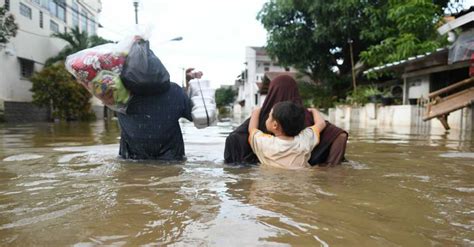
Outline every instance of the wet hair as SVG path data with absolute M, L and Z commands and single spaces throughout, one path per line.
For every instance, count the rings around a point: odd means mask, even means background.
M 301 106 L 290 101 L 283 101 L 285 102 L 280 102 L 274 105 L 273 109 L 272 116 L 279 124 L 282 128 L 283 132 L 288 136 L 295 136 L 299 134 L 305 127 L 305 109 Z

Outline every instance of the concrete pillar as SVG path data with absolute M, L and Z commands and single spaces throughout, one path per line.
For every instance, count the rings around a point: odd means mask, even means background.
M 408 86 L 406 77 L 403 77 L 403 103 L 404 105 L 408 104 L 408 98 L 407 100 L 408 92 Z

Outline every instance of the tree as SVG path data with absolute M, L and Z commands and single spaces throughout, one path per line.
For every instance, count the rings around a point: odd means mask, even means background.
M 366 50 L 361 53 L 361 58 L 367 65 L 371 67 L 408 58 L 409 57 L 433 51 L 447 44 L 446 38 L 438 34 L 436 30 L 442 20 L 446 7 L 453 6 L 454 3 L 460 1 L 451 2 L 444 0 L 433 1 L 429 0 L 400 0 L 396 1 L 392 0 L 384 4 L 379 8 L 367 8 L 366 10 L 371 19 L 370 26 L 361 33 L 362 39 L 373 41 L 382 40 L 371 46 Z
M 316 85 L 312 83 L 302 82 L 298 82 L 299 91 L 305 107 L 328 108 L 333 107 L 335 102 L 337 98 L 331 95 L 331 90 L 325 85 Z
M 83 86 L 76 82 L 69 72 L 65 68 L 63 64 L 56 64 L 44 68 L 41 72 L 35 74 L 31 77 L 33 97 L 33 103 L 39 106 L 47 107 L 51 107 L 53 116 L 55 118 L 67 120 L 89 120 L 94 119 L 94 115 L 91 111 L 91 104 L 89 103 L 91 95 Z
M 350 46 L 348 41 L 352 42 L 354 60 L 359 62 L 362 51 L 363 62 L 370 66 L 405 58 L 416 53 L 420 54 L 437 48 L 444 44 L 442 39 L 437 39 L 435 27 L 444 10 L 461 1 L 435 0 L 336 0 L 329 1 L 318 0 L 271 0 L 263 6 L 257 17 L 268 32 L 266 49 L 272 57 L 278 59 L 283 66 L 292 66 L 311 77 L 315 81 L 330 89 L 332 95 L 337 95 L 341 97 L 350 86 L 352 68 L 350 60 Z
M 42 106 L 51 107 L 53 110 L 53 117 L 68 120 L 90 120 L 94 118 L 91 108 L 90 100 L 91 95 L 83 86 L 76 82 L 74 78 L 65 68 L 63 63 L 56 63 L 56 62 L 65 60 L 67 56 L 87 48 L 111 42 L 97 36 L 88 36 L 87 32 L 81 32 L 77 27 L 66 33 L 55 33 L 51 36 L 67 41 L 67 45 L 60 51 L 58 55 L 48 59 L 45 63 L 45 68 L 40 72 L 35 74 L 31 79 L 33 86 L 31 90 L 33 93 L 33 103 Z
M 235 90 L 229 87 L 227 88 L 221 88 L 217 89 L 215 93 L 216 103 L 217 107 L 221 108 L 219 107 L 227 106 L 233 103 L 237 94 Z
M 56 33 L 52 34 L 52 37 L 58 38 L 63 40 L 67 42 L 67 44 L 59 53 L 59 54 L 46 60 L 45 65 L 48 66 L 56 62 L 65 60 L 67 56 L 82 50 L 99 45 L 108 43 L 112 43 L 112 41 L 107 40 L 100 37 L 96 35 L 89 36 L 87 32 L 81 32 L 78 27 L 75 27 L 68 32 L 60 33 Z
M 374 0 L 358 1 L 336 0 L 331 1 L 317 0 L 272 0 L 264 5 L 257 17 L 268 32 L 266 49 L 272 57 L 278 59 L 279 63 L 285 66 L 292 66 L 311 77 L 315 82 L 328 85 L 332 94 L 343 95 L 342 89 L 350 87 L 351 75 L 350 50 L 348 40 L 352 40 L 353 49 L 356 61 L 361 50 L 365 49 L 371 44 L 360 40 L 360 34 L 363 27 L 367 25 L 369 21 L 364 10 L 368 6 L 375 5 L 380 1 Z
M 7 10 L 3 7 L 0 7 L 0 44 L 4 44 L 8 43 L 9 39 L 16 36 L 18 28 L 18 26 L 15 22 L 15 17 L 11 14 L 7 14 Z

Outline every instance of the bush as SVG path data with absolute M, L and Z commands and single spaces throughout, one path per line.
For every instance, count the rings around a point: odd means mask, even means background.
M 221 107 L 230 105 L 234 102 L 235 98 L 237 95 L 237 93 L 233 88 L 229 87 L 227 88 L 220 88 L 215 91 L 215 99 L 217 107 Z
M 41 72 L 35 73 L 31 79 L 33 96 L 33 103 L 42 107 L 50 107 L 52 110 L 52 117 L 64 120 L 79 120 L 83 121 L 94 120 L 95 116 L 91 110 L 91 103 L 90 105 L 91 94 L 73 78 L 65 68 L 63 64 L 57 64 L 51 66 L 45 67 Z
M 337 100 L 337 96 L 333 96 L 330 89 L 326 87 L 321 85 L 317 85 L 304 82 L 300 82 L 298 85 L 301 97 L 302 97 L 304 106 L 307 107 L 326 108 L 330 108 L 334 106 Z
M 219 116 L 220 115 L 226 116 L 229 115 L 232 111 L 232 109 L 228 106 L 220 106 L 222 107 L 218 107 Z
M 346 99 L 346 103 L 352 105 L 364 105 L 370 102 L 372 97 L 378 96 L 380 99 L 383 93 L 374 86 L 359 86 L 357 89 L 350 92 Z

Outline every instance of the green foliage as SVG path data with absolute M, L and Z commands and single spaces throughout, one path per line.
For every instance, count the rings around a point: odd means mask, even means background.
M 379 96 L 381 97 L 384 93 L 377 89 L 377 87 L 373 86 L 358 86 L 357 89 L 350 92 L 346 99 L 346 103 L 352 105 L 364 105 L 368 103 L 369 103 L 371 95 L 372 96 Z
M 75 27 L 68 32 L 62 33 L 55 33 L 50 36 L 61 39 L 67 42 L 67 44 L 59 53 L 59 54 L 46 60 L 45 64 L 48 66 L 56 62 L 65 60 L 67 56 L 82 50 L 99 45 L 108 43 L 112 43 L 112 41 L 107 40 L 100 37 L 96 35 L 89 36 L 87 32 L 81 32 L 78 27 Z
M 370 20 L 364 11 L 366 7 L 375 5 L 380 1 L 376 0 L 357 1 L 353 0 L 335 0 L 331 1 L 313 0 L 302 0 L 298 1 L 286 0 L 271 0 L 264 5 L 257 17 L 268 32 L 268 36 L 266 48 L 271 56 L 278 59 L 279 63 L 285 66 L 292 66 L 311 77 L 315 81 L 322 83 L 329 89 L 331 95 L 336 95 L 338 91 L 350 89 L 351 75 L 350 48 L 348 40 L 352 40 L 354 60 L 358 61 L 358 53 L 377 41 L 363 42 L 360 38 L 362 30 L 369 25 Z
M 94 115 L 91 111 L 91 105 L 89 102 L 91 95 L 85 88 L 78 83 L 74 79 L 65 68 L 63 64 L 57 64 L 45 68 L 40 72 L 35 74 L 31 77 L 33 97 L 33 103 L 39 106 L 52 108 L 53 117 L 66 120 L 90 120 L 94 119 Z
M 0 44 L 3 44 L 8 43 L 9 39 L 16 36 L 18 28 L 18 26 L 16 22 L 15 24 L 15 19 L 13 15 L 11 14 L 7 14 L 7 12 L 5 8 L 4 7 L 0 7 Z
M 304 106 L 307 107 L 325 108 L 329 108 L 333 107 L 336 102 L 337 98 L 336 96 L 331 96 L 331 90 L 326 87 L 327 86 L 322 85 L 318 85 L 303 82 L 297 83 L 302 98 Z
M 351 40 L 355 62 L 363 60 L 366 66 L 371 67 L 403 59 L 415 55 L 434 50 L 446 44 L 445 38 L 436 34 L 436 26 L 446 9 L 452 10 L 457 8 L 463 0 L 334 0 L 330 1 L 316 0 L 271 0 L 263 6 L 257 17 L 267 31 L 268 35 L 266 48 L 269 54 L 283 66 L 292 66 L 311 77 L 314 81 L 322 83 L 328 90 L 330 95 L 341 97 L 351 88 L 351 69 L 349 40 Z
M 367 9 L 367 13 L 371 17 L 372 21 L 366 30 L 362 34 L 364 38 L 371 40 L 381 39 L 380 42 L 371 46 L 360 54 L 363 61 L 370 67 L 381 65 L 387 63 L 401 60 L 413 56 L 433 51 L 440 47 L 445 46 L 447 43 L 445 36 L 439 36 L 436 30 L 443 16 L 444 7 L 449 6 L 447 1 L 415 0 L 389 0 L 378 9 L 372 8 Z
M 53 113 L 53 117 L 68 120 L 80 120 L 85 121 L 94 119 L 95 117 L 91 110 L 91 106 L 89 102 L 91 95 L 85 88 L 75 81 L 71 74 L 67 71 L 62 63 L 55 63 L 64 60 L 69 55 L 84 49 L 110 42 L 97 36 L 88 36 L 87 32 L 81 32 L 77 27 L 66 33 L 55 33 L 51 36 L 67 41 L 67 45 L 62 49 L 58 55 L 47 60 L 45 68 L 40 72 L 35 74 L 31 79 L 33 86 L 31 90 L 33 93 L 33 102 L 40 106 L 52 107 Z
M 222 107 L 218 107 L 219 116 L 227 117 L 230 116 L 231 111 L 232 111 L 230 107 L 228 106 L 220 106 Z
M 237 92 L 233 89 L 229 87 L 227 88 L 220 88 L 216 90 L 215 94 L 216 104 L 218 108 L 222 108 L 221 107 L 230 105 L 234 102 L 236 95 L 237 97 Z

